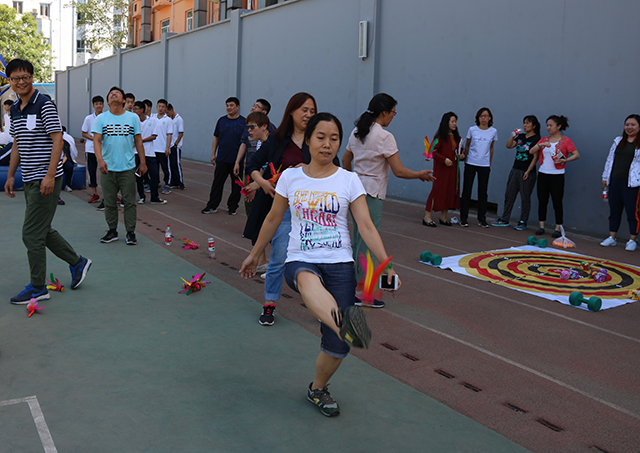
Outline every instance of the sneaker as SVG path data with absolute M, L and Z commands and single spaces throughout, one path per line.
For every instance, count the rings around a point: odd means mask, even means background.
M 637 247 L 637 244 L 635 240 L 631 240 L 631 239 L 626 243 L 625 250 L 628 251 L 635 251 Z
M 90 198 L 88 202 L 89 204 L 98 202 L 100 199 L 100 198 L 97 194 L 93 194 L 91 198 Z
M 371 337 L 371 332 L 366 322 L 366 318 L 361 308 L 356 306 L 350 306 L 345 309 L 342 315 L 342 319 L 338 319 L 337 323 L 340 328 L 340 335 L 342 339 L 354 347 L 367 349 L 369 345 Z
M 557 238 L 561 237 L 561 232 L 558 230 L 554 230 L 554 232 L 552 234 L 552 238 Z
M 489 228 L 489 224 L 484 220 L 478 222 L 478 226 L 481 226 L 483 228 Z M 507 225 L 508 227 L 508 224 Z
M 163 190 L 162 189 L 162 194 L 170 194 L 171 192 L 171 190 L 169 186 L 167 185 L 166 184 Z
M 498 219 L 500 220 L 491 223 L 491 226 L 496 227 L 507 227 L 509 226 L 509 222 L 505 222 L 505 221 Z
M 167 202 L 166 200 L 158 198 L 157 200 L 152 200 L 151 199 L 150 204 L 158 205 L 159 204 L 166 204 Z
M 384 301 L 380 300 L 374 299 L 373 304 L 368 304 L 363 302 L 359 297 L 355 296 L 355 298 L 354 305 L 358 306 L 362 306 L 374 308 L 382 308 L 386 307 Z
M 465 228 L 469 226 L 468 222 L 466 221 L 461 221 L 460 224 L 460 226 L 465 227 Z
M 135 232 L 127 232 L 126 237 L 126 244 L 129 245 L 137 245 L 137 241 L 136 237 Z
M 145 204 L 146 200 L 145 198 L 139 198 L 137 202 L 139 204 Z
M 535 233 L 535 235 L 540 236 L 545 234 L 545 229 L 543 228 L 539 228 Z
M 69 192 L 73 192 L 73 191 L 69 186 L 65 186 L 64 189 L 64 191 Z
M 265 304 L 263 307 L 263 311 L 259 319 L 259 324 L 265 326 L 272 326 L 274 323 L 274 312 L 276 308 L 274 304 Z
M 230 215 L 235 216 L 237 214 L 237 210 L 229 210 L 228 213 Z
M 146 193 L 150 193 L 150 186 L 147 184 L 145 184 L 144 187 L 144 192 Z
M 50 296 L 46 287 L 46 286 L 41 289 L 36 289 L 31 283 L 26 286 L 24 290 L 17 295 L 11 298 L 11 303 L 17 305 L 24 305 L 28 304 L 31 299 L 34 298 L 38 301 L 50 299 Z
M 318 406 L 322 414 L 329 417 L 339 415 L 340 411 L 338 403 L 332 398 L 328 390 L 328 385 L 321 389 L 312 390 L 313 381 L 309 386 L 307 398 L 310 402 Z
M 85 278 L 91 266 L 92 262 L 91 260 L 80 256 L 80 261 L 74 266 L 69 266 L 72 278 L 71 289 L 73 290 L 77 289 Z
M 217 208 L 212 208 L 206 207 L 200 212 L 203 214 L 215 213 L 217 212 Z
M 616 239 L 610 236 L 600 243 L 601 246 L 606 247 L 610 247 L 618 245 Z
M 527 229 L 527 224 L 523 222 L 519 222 L 515 227 L 514 225 L 514 230 L 521 231 L 523 231 Z
M 59 197 L 57 204 L 60 205 L 65 205 L 66 203 L 60 198 Z
M 102 200 L 97 208 L 98 211 L 103 211 L 105 210 L 104 201 L 105 200 Z
M 266 272 L 262 274 L 260 274 L 259 278 L 263 280 L 266 280 L 267 273 Z
M 117 230 L 113 229 L 112 231 L 110 228 L 104 237 L 102 237 L 100 241 L 103 243 L 108 243 L 113 242 L 118 240 L 118 235 Z
M 256 271 L 256 273 L 261 274 L 266 272 L 268 267 L 268 264 L 270 263 L 267 263 L 257 266 Z

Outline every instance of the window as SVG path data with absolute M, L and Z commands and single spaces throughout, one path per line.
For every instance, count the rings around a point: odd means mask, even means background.
M 161 33 L 166 33 L 170 32 L 170 20 L 168 19 L 161 22 Z
M 50 4 L 46 3 L 40 3 L 40 14 L 41 16 L 50 17 Z
M 186 14 L 186 31 L 189 31 L 193 29 L 193 11 L 188 11 Z
M 23 2 L 21 1 L 13 1 L 13 8 L 18 12 L 16 13 L 22 14 L 23 12 Z

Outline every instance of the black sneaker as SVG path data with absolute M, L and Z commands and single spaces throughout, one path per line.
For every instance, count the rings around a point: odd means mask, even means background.
M 527 229 L 527 224 L 521 221 L 515 226 L 514 225 L 514 229 L 518 231 L 523 231 Z
M 367 349 L 371 339 L 371 332 L 366 322 L 366 318 L 361 308 L 356 306 L 350 306 L 345 309 L 342 315 L 342 319 L 336 320 L 336 324 L 340 327 L 340 335 L 342 339 L 354 347 Z
M 126 237 L 126 244 L 129 245 L 137 245 L 137 241 L 136 236 L 134 232 L 127 232 Z
M 560 238 L 561 236 L 561 232 L 558 230 L 554 230 L 554 232 L 552 234 L 552 238 L 557 239 L 555 238 Z
M 57 204 L 60 205 L 65 205 L 66 203 L 60 198 L 59 197 Z
M 217 212 L 217 208 L 212 208 L 206 207 L 200 212 L 203 214 L 215 213 Z
M 272 326 L 274 323 L 274 312 L 276 308 L 274 304 L 265 304 L 263 307 L 263 311 L 259 319 L 259 324 L 265 326 Z
M 105 200 L 101 200 L 101 201 L 98 207 L 97 208 L 98 211 L 103 211 L 105 210 L 104 201 Z
M 374 299 L 373 303 L 371 304 L 364 303 L 359 297 L 355 296 L 355 298 L 354 305 L 358 306 L 362 306 L 374 308 L 384 308 L 385 306 L 385 302 L 381 300 Z
M 72 278 L 71 289 L 74 290 L 79 287 L 79 286 L 85 278 L 91 266 L 92 262 L 91 260 L 80 256 L 80 261 L 74 266 L 69 266 Z
M 229 210 L 228 213 L 230 215 L 235 216 L 237 214 L 237 210 Z
M 113 229 L 113 230 L 110 229 L 104 237 L 102 237 L 100 241 L 103 243 L 108 243 L 119 240 L 118 239 L 118 235 L 117 230 Z
M 50 299 L 50 296 L 46 287 L 46 286 L 41 289 L 36 289 L 31 283 L 26 286 L 24 290 L 17 295 L 11 298 L 11 303 L 17 305 L 26 305 L 33 298 L 38 301 Z
M 158 199 L 150 201 L 150 204 L 157 205 L 166 204 L 167 202 L 167 200 L 162 199 L 158 198 Z
M 328 390 L 328 385 L 321 389 L 312 390 L 313 381 L 309 386 L 307 398 L 310 402 L 319 407 L 321 413 L 324 415 L 329 417 L 339 415 L 340 411 L 338 403 L 332 398 Z
M 461 227 L 469 227 L 469 225 L 467 221 L 461 221 L 460 224 Z
M 483 228 L 489 228 L 489 224 L 484 220 L 483 221 L 479 221 L 478 224 L 480 226 Z
M 491 223 L 491 226 L 496 227 L 507 227 L 509 226 L 509 222 L 504 221 L 500 219 L 496 221 Z

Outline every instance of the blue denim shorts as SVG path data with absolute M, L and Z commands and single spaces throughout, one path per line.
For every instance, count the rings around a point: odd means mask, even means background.
M 339 308 L 343 310 L 350 306 L 354 305 L 356 285 L 354 265 L 353 262 L 343 263 L 336 263 L 324 264 L 296 261 L 287 263 L 286 262 L 285 279 L 288 285 L 294 290 L 298 292 L 296 280 L 298 273 L 302 271 L 308 271 L 319 277 L 324 286 L 327 290 L 334 298 Z M 321 350 L 328 355 L 337 358 L 343 358 L 347 356 L 350 350 L 349 345 L 342 340 L 332 329 L 324 324 L 321 324 Z

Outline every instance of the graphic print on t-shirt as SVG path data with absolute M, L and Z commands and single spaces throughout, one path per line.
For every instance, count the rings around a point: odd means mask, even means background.
M 293 206 L 296 216 L 300 222 L 300 247 L 302 251 L 320 248 L 340 248 L 342 245 L 342 238 L 336 222 L 336 216 L 339 212 L 340 204 L 337 196 L 335 192 L 300 190 L 294 191 L 294 199 Z

